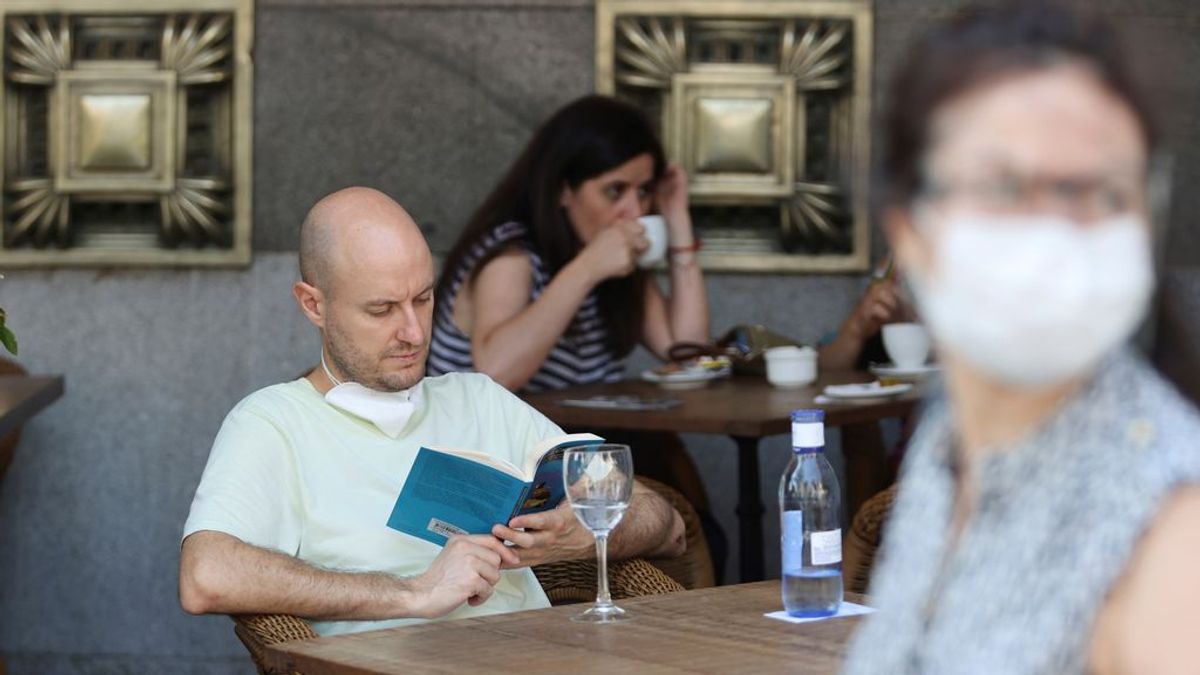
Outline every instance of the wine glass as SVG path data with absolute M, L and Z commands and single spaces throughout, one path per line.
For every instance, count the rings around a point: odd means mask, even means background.
M 574 621 L 596 623 L 612 623 L 630 619 L 626 611 L 613 604 L 609 592 L 607 576 L 607 537 L 621 520 L 630 501 L 633 487 L 633 469 L 630 447 L 623 445 L 601 444 L 567 449 L 565 454 L 563 476 L 565 492 L 576 516 L 584 526 L 595 535 L 597 554 L 598 588 L 596 603 L 582 614 L 570 618 Z

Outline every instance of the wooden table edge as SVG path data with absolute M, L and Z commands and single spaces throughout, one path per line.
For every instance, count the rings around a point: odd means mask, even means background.
M 307 652 L 312 644 L 319 641 L 336 640 L 345 635 L 340 635 L 285 642 L 266 646 L 262 657 L 266 666 L 284 672 L 308 672 L 303 669 L 307 663 L 319 658 Z M 425 629 L 432 625 L 444 628 L 475 625 L 483 627 L 518 620 L 544 612 L 569 613 L 559 606 L 437 622 L 428 622 L 406 626 L 386 628 L 346 635 L 358 635 L 374 632 L 381 633 Z M 669 593 L 643 596 L 622 601 L 621 605 L 633 611 L 642 605 L 657 603 L 686 595 L 721 593 L 730 593 L 753 586 L 755 590 L 770 586 L 778 588 L 782 580 L 775 579 L 754 582 Z M 376 671 L 339 664 L 337 672 L 341 675 L 375 675 Z M 868 595 L 847 592 L 844 596 L 844 600 L 867 606 L 873 606 Z M 862 615 L 849 617 L 837 617 L 836 620 L 850 620 L 857 623 L 863 619 Z M 565 606 L 581 610 L 586 603 Z M 764 621 L 774 621 L 763 616 Z
M 24 381 L 33 384 L 41 384 L 48 385 L 35 390 L 34 394 L 19 403 L 0 419 L 0 437 L 4 436 L 25 424 L 36 414 L 60 398 L 65 393 L 65 378 L 60 375 L 1 375 L 0 380 L 0 387 L 7 381 Z

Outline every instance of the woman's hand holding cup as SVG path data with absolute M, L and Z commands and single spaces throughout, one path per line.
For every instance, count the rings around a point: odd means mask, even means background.
M 638 221 L 643 228 L 643 236 L 648 244 L 638 258 L 637 265 L 644 269 L 652 268 L 664 259 L 668 248 L 668 234 L 667 225 L 663 216 L 655 215 L 639 216 Z
M 645 233 L 646 227 L 634 219 L 621 219 L 599 232 L 595 237 L 583 250 L 580 255 L 586 259 L 588 269 L 592 271 L 596 283 L 611 278 L 627 276 L 635 270 L 640 256 L 650 248 L 650 242 Z

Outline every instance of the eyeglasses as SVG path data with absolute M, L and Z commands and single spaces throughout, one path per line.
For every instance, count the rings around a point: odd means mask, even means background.
M 1109 176 L 1090 178 L 1073 178 L 1051 179 L 1004 174 L 973 180 L 951 181 L 927 180 L 918 198 L 925 200 L 940 201 L 957 200 L 990 213 L 1018 213 L 1039 210 L 1067 213 L 1084 220 L 1094 220 L 1142 208 L 1145 203 L 1146 182 L 1134 176 Z

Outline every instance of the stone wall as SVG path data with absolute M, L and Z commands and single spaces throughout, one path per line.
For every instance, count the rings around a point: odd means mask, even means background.
M 345 184 L 372 184 L 398 197 L 422 223 L 438 251 L 443 252 L 468 214 L 545 115 L 593 87 L 593 7 L 583 0 L 260 0 L 257 13 L 256 70 L 255 263 L 237 271 L 54 271 L 10 273 L 0 287 L 0 300 L 21 340 L 21 360 L 32 372 L 65 374 L 67 395 L 27 426 L 16 459 L 0 489 L 0 641 L 11 673 L 253 672 L 227 618 L 186 616 L 176 602 L 178 536 L 212 438 L 230 405 L 258 387 L 293 377 L 316 361 L 318 339 L 290 301 L 297 223 L 314 199 Z M 837 325 L 862 287 L 853 277 L 711 275 L 714 331 L 739 322 L 761 322 L 810 342 Z M 1191 224 L 1200 213 L 1197 190 L 1176 189 L 1168 258 L 1174 274 L 1158 340 L 1180 378 L 1195 377 L 1196 294 L 1200 251 Z M 1095 3 L 1117 14 L 1144 57 L 1171 65 L 1200 62 L 1200 10 L 1185 0 Z M 1191 186 L 1200 176 L 1200 79 L 1183 68 L 1149 69 L 1145 76 L 1167 107 L 1177 186 Z M 962 4 L 948 0 L 880 0 L 876 14 L 876 73 L 881 81 L 915 33 Z M 687 437 L 727 531 L 734 536 L 734 446 L 728 438 Z M 767 571 L 777 573 L 775 512 L 770 496 L 787 457 L 786 438 L 764 443 L 761 468 L 767 501 Z

